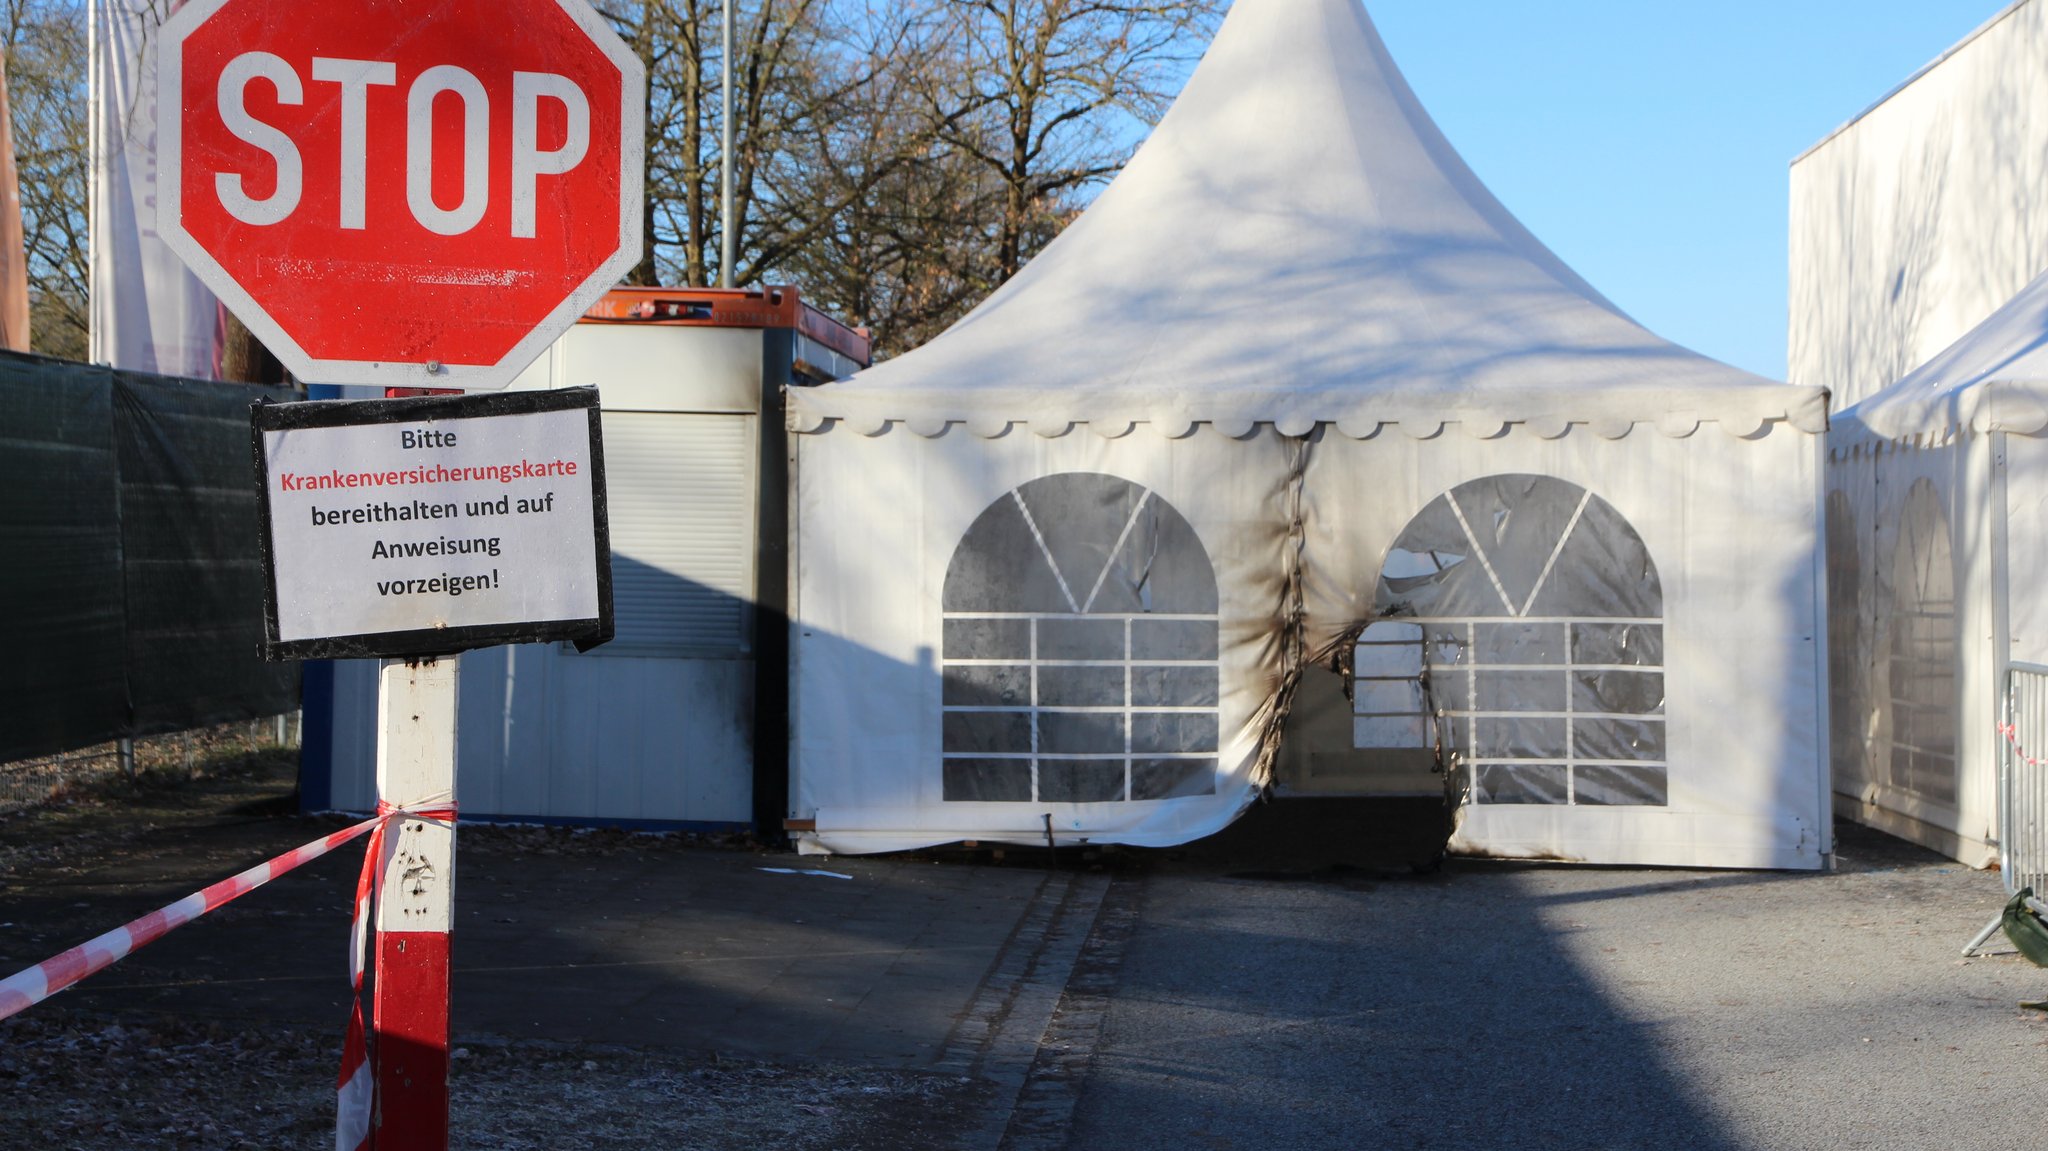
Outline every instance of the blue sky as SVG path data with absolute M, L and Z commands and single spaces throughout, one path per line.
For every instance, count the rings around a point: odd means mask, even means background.
M 1532 231 L 1625 311 L 1664 337 L 1760 374 L 1782 379 L 1785 368 L 1789 161 L 2008 6 L 2006 0 L 1718 0 L 1714 3 L 1618 0 L 1366 0 L 1396 62 L 1449 138 L 1492 190 Z

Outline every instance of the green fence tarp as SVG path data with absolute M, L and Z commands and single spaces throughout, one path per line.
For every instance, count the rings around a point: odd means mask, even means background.
M 127 723 L 120 527 L 112 413 L 112 374 L 81 366 L 10 356 L 0 358 L 0 558 L 0 608 L 9 620 L 11 657 L 0 672 L 0 760 L 60 750 L 94 740 L 79 737 L 120 730 Z
M 260 656 L 263 598 L 258 543 L 259 523 L 249 445 L 248 407 L 258 396 L 286 394 L 253 387 L 143 375 L 29 356 L 0 355 L 0 601 L 17 621 L 15 657 L 0 668 L 0 760 L 55 752 L 98 742 L 288 711 L 298 705 L 297 665 L 265 663 Z

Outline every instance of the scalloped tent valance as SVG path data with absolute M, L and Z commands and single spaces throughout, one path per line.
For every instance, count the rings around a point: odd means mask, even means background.
M 916 427 L 1149 423 L 1176 431 L 1203 422 L 1227 429 L 1263 422 L 1304 429 L 1322 421 L 1346 430 L 1430 421 L 1553 430 L 1573 422 L 1611 431 L 1640 423 L 1687 430 L 1709 420 L 1748 434 L 1778 420 L 1814 434 L 1825 429 L 1826 393 L 1767 381 L 1661 340 L 1623 314 L 1519 224 L 1467 167 L 1418 103 L 1357 0 L 1238 0 L 1183 94 L 1121 175 L 1067 231 L 969 316 L 925 346 L 835 385 L 791 393 L 792 426 L 805 431 L 837 421 L 868 430 L 899 420 Z
M 1687 438 L 1709 423 L 1735 438 L 1752 439 L 1780 425 L 1816 435 L 1828 428 L 1824 397 L 1811 403 L 1775 412 L 1757 410 L 1704 414 L 1695 410 L 1670 410 L 1648 419 L 1613 416 L 1574 417 L 1560 414 L 1506 415 L 1445 409 L 1426 413 L 1388 411 L 1372 416 L 1347 416 L 1331 419 L 1284 412 L 1262 420 L 1247 414 L 1200 417 L 1177 412 L 1124 415 L 1091 414 L 1084 418 L 1043 414 L 1015 419 L 978 415 L 916 415 L 899 418 L 868 412 L 832 417 L 792 405 L 788 427 L 799 434 L 815 434 L 842 427 L 866 436 L 877 436 L 899 427 L 929 439 L 960 429 L 985 440 L 1025 431 L 1044 438 L 1056 438 L 1086 429 L 1105 439 L 1118 439 L 1145 430 L 1169 440 L 1185 439 L 1204 428 L 1238 439 L 1267 424 L 1285 436 L 1304 437 L 1325 426 L 1350 439 L 1367 440 L 1393 434 L 1428 441 L 1455 429 L 1473 438 L 1488 440 L 1519 433 L 1555 441 L 1577 430 L 1609 440 L 1620 440 L 1642 425 L 1670 438 Z

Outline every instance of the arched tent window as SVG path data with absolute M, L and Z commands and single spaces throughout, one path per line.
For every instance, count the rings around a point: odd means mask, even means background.
M 1951 806 L 1957 799 L 1955 707 L 1956 626 L 1953 564 L 1948 522 L 1935 487 L 1923 477 L 1909 489 L 1894 553 L 1889 652 L 1889 697 L 1891 717 L 1890 784 L 1915 794 Z
M 1384 563 L 1376 594 L 1377 625 L 1361 637 L 1358 653 L 1361 746 L 1399 717 L 1364 713 L 1365 699 L 1398 697 L 1367 678 L 1367 668 L 1426 667 L 1430 699 L 1420 706 L 1438 719 L 1443 739 L 1464 770 L 1472 803 L 1495 804 L 1664 805 L 1668 792 L 1661 585 L 1653 562 L 1639 536 L 1611 505 L 1572 483 L 1538 475 L 1499 475 L 1462 484 L 1429 504 L 1403 530 Z M 1400 655 L 1419 644 L 1420 660 Z
M 1836 780 L 1866 780 L 1865 750 L 1864 685 L 1860 601 L 1862 585 L 1862 560 L 1856 534 L 1855 514 L 1846 491 L 1830 491 L 1826 504 L 1826 565 L 1828 604 L 1829 705 L 1831 757 Z
M 1142 801 L 1214 794 L 1219 743 L 1218 592 L 1208 554 L 1186 519 L 1153 492 L 1120 478 L 1096 473 L 1066 473 L 1030 481 L 989 506 L 970 527 L 951 559 L 943 594 L 943 798 L 949 801 L 1076 802 Z

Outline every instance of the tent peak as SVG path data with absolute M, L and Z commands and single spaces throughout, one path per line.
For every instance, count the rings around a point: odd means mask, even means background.
M 1658 420 L 1673 404 L 1767 419 L 1808 401 L 1785 398 L 1782 386 L 1681 349 L 1639 327 L 1532 236 L 1475 176 L 1426 113 L 1357 0 L 1238 0 L 1178 99 L 1124 170 L 1070 227 L 971 314 L 928 344 L 797 402 L 822 417 L 1030 415 L 993 407 L 1026 395 L 1053 414 L 1101 410 L 1104 395 L 1203 395 L 1208 408 L 1287 401 L 1326 420 L 1370 409 L 1379 401 L 1499 411 L 1506 422 L 1531 408 L 1579 418 Z M 1671 389 L 1718 393 L 1713 399 L 1670 401 Z M 1272 418 L 1239 406 L 1235 418 Z

